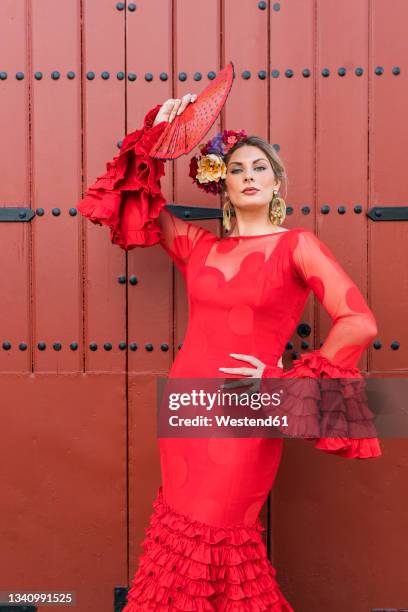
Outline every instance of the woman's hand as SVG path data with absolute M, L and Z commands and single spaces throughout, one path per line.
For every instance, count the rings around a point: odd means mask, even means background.
M 188 93 L 180 99 L 169 99 L 164 102 L 155 118 L 153 125 L 154 126 L 163 121 L 171 123 L 176 116 L 176 115 L 180 115 L 191 102 L 195 102 L 198 96 L 197 94 Z
M 229 355 L 242 361 L 246 361 L 254 366 L 254 368 L 243 367 L 231 368 L 220 367 L 219 370 L 228 373 L 237 374 L 250 377 L 252 378 L 261 379 L 263 371 L 266 366 L 267 365 L 253 355 L 237 354 L 232 353 Z M 242 379 L 234 383 L 229 383 L 222 386 L 225 388 L 232 388 L 235 386 L 241 386 L 243 383 Z M 250 383 L 248 380 L 248 385 L 254 389 L 259 390 L 259 379 L 256 383 Z M 278 362 L 277 366 L 283 369 L 283 361 L 281 356 Z

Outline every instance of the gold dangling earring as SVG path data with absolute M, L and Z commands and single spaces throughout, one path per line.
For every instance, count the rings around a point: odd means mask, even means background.
M 284 199 L 278 195 L 278 191 L 274 190 L 272 199 L 269 204 L 269 208 L 268 212 L 270 221 L 275 225 L 281 225 L 286 215 L 286 204 Z
M 231 223 L 232 209 L 230 201 L 227 195 L 223 207 L 223 226 L 225 230 L 230 231 L 231 227 Z

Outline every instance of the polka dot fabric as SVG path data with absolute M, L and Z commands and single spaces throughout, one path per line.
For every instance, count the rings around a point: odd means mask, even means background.
M 186 336 L 169 372 L 169 378 L 225 378 L 219 367 L 248 367 L 248 363 L 232 357 L 230 353 L 254 355 L 267 364 L 263 372 L 262 382 L 276 378 L 362 378 L 356 364 L 366 347 L 376 334 L 376 322 L 361 293 L 325 244 L 306 228 L 280 229 L 264 235 L 220 238 L 195 224 L 178 218 L 164 208 L 165 200 L 160 188 L 160 178 L 164 172 L 163 161 L 150 159 L 147 154 L 165 123 L 152 127 L 159 105 L 146 114 L 144 128 L 126 136 L 119 156 L 107 164 L 107 172 L 89 188 L 78 208 L 90 221 L 110 226 L 112 242 L 124 249 L 161 244 L 185 278 L 189 307 L 189 323 Z M 262 540 L 259 513 L 274 483 L 281 459 L 283 438 L 159 438 L 162 483 L 157 494 L 137 570 L 132 582 L 124 612 L 160 610 L 251 612 L 294 612 L 278 586 L 276 571 L 270 563 Z M 292 369 L 285 371 L 278 367 L 278 361 L 298 324 L 311 291 L 315 294 L 334 322 L 322 348 L 301 355 Z M 367 458 L 381 455 L 378 439 L 318 438 L 311 440 L 317 449 L 349 458 Z

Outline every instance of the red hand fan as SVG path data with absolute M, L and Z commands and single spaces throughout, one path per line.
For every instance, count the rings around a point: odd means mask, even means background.
M 175 159 L 190 152 L 194 147 L 198 145 L 210 129 L 217 118 L 229 94 L 235 75 L 232 61 L 225 68 L 218 72 L 216 76 L 198 96 L 195 102 L 189 104 L 184 111 L 165 127 L 160 137 L 150 151 L 150 156 L 160 159 Z

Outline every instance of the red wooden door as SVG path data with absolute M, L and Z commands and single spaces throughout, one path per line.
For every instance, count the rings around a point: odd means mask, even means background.
M 287 227 L 302 225 L 316 231 L 361 288 L 377 318 L 380 335 L 359 366 L 371 376 L 406 376 L 408 365 L 406 315 L 407 300 L 407 222 L 372 222 L 365 213 L 373 206 L 407 205 L 405 174 L 407 66 L 405 26 L 408 12 L 405 1 L 370 0 L 265 2 L 254 0 L 142 0 L 138 3 L 91 0 L 56 3 L 49 0 L 4 0 L 0 3 L 1 207 L 28 207 L 36 213 L 31 221 L 0 222 L 1 265 L 0 324 L 1 423 L 3 434 L 0 569 L 0 590 L 76 591 L 78 612 L 113 610 L 115 587 L 126 587 L 133 576 L 160 475 L 156 435 L 156 377 L 167 372 L 183 340 L 188 316 L 182 278 L 159 246 L 126 253 L 110 244 L 107 229 L 92 225 L 76 214 L 75 206 L 85 187 L 104 171 L 105 162 L 117 154 L 117 142 L 140 125 L 147 110 L 168 98 L 200 91 L 216 71 L 232 59 L 237 77 L 224 111 L 207 138 L 221 128 L 240 129 L 265 137 L 279 148 L 289 174 Z M 268 524 L 270 552 L 282 589 L 298 612 L 355 611 L 408 606 L 404 569 L 406 555 L 406 440 L 383 440 L 383 456 L 376 461 L 349 461 L 319 453 L 300 441 L 287 441 L 277 481 L 263 515 Z M 167 164 L 163 189 L 170 203 L 219 207 L 221 202 L 195 188 L 188 176 L 188 158 Z M 283 358 L 287 366 L 298 351 L 317 348 L 330 329 L 330 319 L 312 297 Z M 216 233 L 221 228 L 214 220 L 201 223 Z

